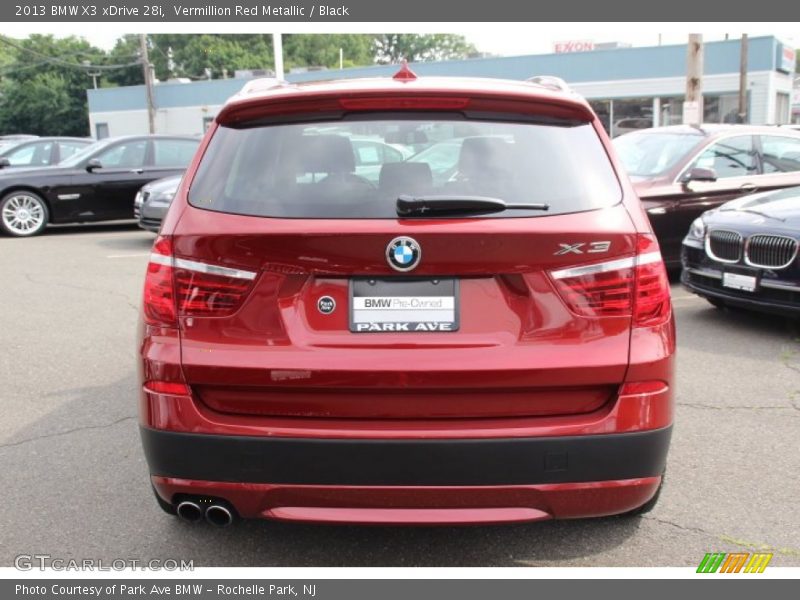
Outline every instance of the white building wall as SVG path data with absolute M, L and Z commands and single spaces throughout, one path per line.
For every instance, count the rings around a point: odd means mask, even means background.
M 612 81 L 575 83 L 570 86 L 587 99 L 615 99 L 660 96 L 682 96 L 685 92 L 685 77 L 670 77 Z M 750 123 L 755 124 L 768 124 L 776 122 L 775 109 L 777 92 L 792 93 L 792 76 L 772 71 L 750 72 L 748 78 Z M 205 117 L 215 117 L 222 105 L 195 105 L 191 106 L 157 109 L 156 117 L 156 133 L 183 134 L 203 134 Z M 148 133 L 147 110 L 133 110 L 90 113 L 91 135 L 96 136 L 96 123 L 108 123 L 109 135 L 116 136 Z M 705 94 L 738 94 L 739 82 L 739 73 L 705 76 L 703 80 L 703 90 Z
M 156 133 L 184 135 L 192 135 L 204 133 L 204 117 L 212 118 L 221 110 L 221 105 L 203 105 L 199 106 L 176 107 L 160 109 L 156 111 L 155 125 Z M 96 136 L 98 123 L 104 123 L 108 125 L 109 136 L 139 135 L 148 133 L 148 116 L 146 110 L 97 112 L 89 114 L 92 137 Z

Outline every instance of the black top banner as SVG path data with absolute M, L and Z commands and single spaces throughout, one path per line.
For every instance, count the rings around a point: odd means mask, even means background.
M 0 20 L 7 22 L 220 22 L 300 22 L 309 21 L 327 23 L 366 22 L 541 22 L 545 21 L 604 22 L 785 22 L 795 20 L 800 16 L 800 4 L 778 0 L 760 0 L 756 3 L 730 0 L 672 0 L 660 3 L 637 0 L 605 0 L 601 2 L 527 2 L 519 0 L 494 0 L 484 3 L 455 0 L 432 2 L 428 0 L 379 1 L 375 0 L 330 0 L 324 3 L 299 0 L 292 2 L 275 2 L 256 0 L 241 0 L 237 2 L 200 0 L 61 0 L 45 2 L 3 2 L 0 6 Z

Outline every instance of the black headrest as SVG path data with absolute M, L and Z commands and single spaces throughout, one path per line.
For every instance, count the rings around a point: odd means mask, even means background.
M 412 194 L 426 191 L 433 186 L 432 172 L 428 163 L 420 162 L 397 162 L 395 163 L 386 163 L 382 165 L 379 176 L 379 189 L 391 193 L 405 193 Z
M 352 144 L 347 137 L 336 135 L 310 135 L 301 137 L 300 148 L 300 158 L 304 173 L 351 173 L 355 171 L 355 158 Z
M 511 170 L 512 150 L 512 145 L 504 139 L 495 137 L 475 137 L 467 138 L 463 141 L 459 156 L 458 169 L 460 173 L 479 173 L 493 171 Z

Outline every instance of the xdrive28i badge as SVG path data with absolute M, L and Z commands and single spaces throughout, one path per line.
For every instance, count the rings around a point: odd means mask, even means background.
M 386 251 L 386 256 L 388 264 L 397 271 L 406 272 L 414 269 L 420 262 L 422 253 L 421 248 L 415 240 L 409 237 L 402 236 L 394 239 L 388 244 Z

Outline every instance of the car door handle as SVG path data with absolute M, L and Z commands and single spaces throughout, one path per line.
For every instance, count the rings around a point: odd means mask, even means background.
M 757 188 L 756 184 L 750 183 L 746 183 L 741 185 L 739 189 L 743 192 L 748 193 L 754 192 Z
M 143 173 L 143 169 L 131 169 L 130 172 L 133 173 L 137 174 L 141 174 Z

